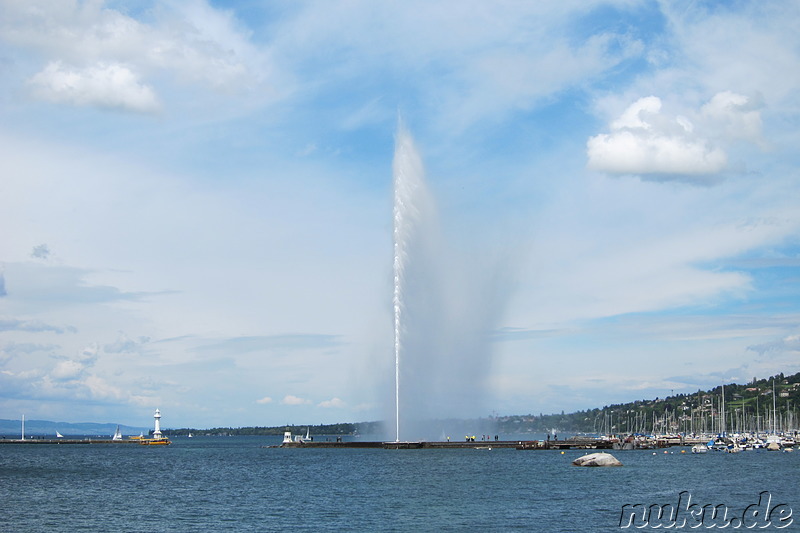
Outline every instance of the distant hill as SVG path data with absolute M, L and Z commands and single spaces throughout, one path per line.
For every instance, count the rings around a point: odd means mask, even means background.
M 800 373 L 787 376 L 781 373 L 764 379 L 755 378 L 747 384 L 728 383 L 709 390 L 687 394 L 683 393 L 660 398 L 639 400 L 571 413 L 503 416 L 494 418 L 497 430 L 502 433 L 559 432 L 576 432 L 596 434 L 667 432 L 701 432 L 712 431 L 719 426 L 722 399 L 724 395 L 725 428 L 731 431 L 743 431 L 766 430 L 774 426 L 780 430 L 797 430 L 800 423 L 797 407 L 800 403 Z M 776 418 L 772 421 L 774 404 Z M 773 404 L 773 385 L 776 397 Z
M 30 435 L 55 437 L 57 431 L 65 436 L 112 436 L 116 430 L 117 424 L 113 423 L 77 423 L 57 422 L 42 420 L 29 420 L 25 419 L 25 435 Z M 0 419 L 0 435 L 14 437 L 19 437 L 21 433 L 21 420 L 12 420 Z M 120 425 L 120 429 L 123 435 L 138 435 L 142 433 L 147 434 L 150 428 Z

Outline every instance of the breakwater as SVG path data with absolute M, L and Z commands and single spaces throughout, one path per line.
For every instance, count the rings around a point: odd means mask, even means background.
M 308 440 L 285 442 L 278 446 L 272 447 L 293 448 L 369 448 L 392 449 L 499 449 L 540 450 L 553 449 L 557 450 L 572 449 L 609 449 L 613 446 L 609 441 L 601 439 L 584 438 L 586 439 L 570 439 L 559 441 L 531 441 L 513 440 L 493 441 L 489 440 L 483 441 L 351 441 L 312 441 Z
M 125 439 L 121 440 L 103 439 L 80 439 L 58 438 L 54 439 L 46 438 L 10 439 L 4 438 L 0 438 L 0 444 L 13 444 L 32 445 L 37 444 L 42 445 L 53 444 L 57 445 L 72 444 L 140 444 L 140 440 Z

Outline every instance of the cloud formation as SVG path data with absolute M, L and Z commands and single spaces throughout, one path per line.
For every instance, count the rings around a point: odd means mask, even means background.
M 689 119 L 682 116 L 668 117 L 661 114 L 662 103 L 659 97 L 649 96 L 638 100 L 629 106 L 610 126 L 611 132 L 592 136 L 587 143 L 588 167 L 593 170 L 614 174 L 651 175 L 670 177 L 696 177 L 717 174 L 725 170 L 728 160 L 726 152 L 708 139 L 699 136 Z
M 346 407 L 346 403 L 339 398 L 335 397 L 328 400 L 323 401 L 316 405 L 322 408 L 342 408 Z
M 297 396 L 291 395 L 287 395 L 281 400 L 281 404 L 286 405 L 293 406 L 306 405 L 311 403 L 311 401 Z
M 35 97 L 55 103 L 65 103 L 78 106 L 92 106 L 104 108 L 126 110 L 144 113 L 153 113 L 159 111 L 161 107 L 153 89 L 141 82 L 138 75 L 126 66 L 118 64 L 107 64 L 103 63 L 79 69 L 67 67 L 60 62 L 54 62 L 47 65 L 44 70 L 32 77 L 30 81 Z
M 104 2 L 70 2 L 54 3 L 40 0 L 22 3 L 6 2 L 1 6 L 0 39 L 32 49 L 51 60 L 28 81 L 34 97 L 51 102 L 145 113 L 157 113 L 163 106 L 154 85 L 164 74 L 180 81 L 224 91 L 236 91 L 256 86 L 262 79 L 263 58 L 249 42 L 243 30 L 229 13 L 218 11 L 200 1 L 158 5 L 147 22 L 106 6 Z

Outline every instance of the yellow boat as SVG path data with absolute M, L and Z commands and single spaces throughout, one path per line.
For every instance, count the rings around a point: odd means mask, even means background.
M 166 438 L 143 438 L 139 440 L 139 444 L 144 445 L 167 445 L 172 444 L 170 440 Z

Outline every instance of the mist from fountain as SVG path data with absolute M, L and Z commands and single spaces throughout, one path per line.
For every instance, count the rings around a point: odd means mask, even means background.
M 446 431 L 443 420 L 483 415 L 491 352 L 490 335 L 499 318 L 502 307 L 496 266 L 482 254 L 458 253 L 446 245 L 434 200 L 426 181 L 422 158 L 410 133 L 400 123 L 396 137 L 393 171 L 394 198 L 393 223 L 394 257 L 393 266 L 394 368 L 395 378 L 394 411 L 396 441 L 441 438 Z

